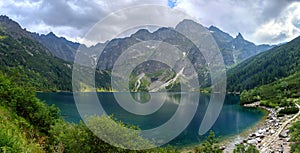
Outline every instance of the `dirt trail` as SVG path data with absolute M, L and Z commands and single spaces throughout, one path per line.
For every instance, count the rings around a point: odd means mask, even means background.
M 295 103 L 296 105 L 299 109 L 298 113 L 295 115 L 290 119 L 283 123 L 279 129 L 278 129 L 276 133 L 271 136 L 270 138 L 264 139 L 262 146 L 259 148 L 260 152 L 268 152 L 266 151 L 270 148 L 270 144 L 271 146 L 279 136 L 281 132 L 285 129 L 286 126 L 290 123 L 296 118 L 300 115 L 300 106 L 296 103 Z

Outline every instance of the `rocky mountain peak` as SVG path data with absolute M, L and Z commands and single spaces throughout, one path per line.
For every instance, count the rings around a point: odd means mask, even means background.
M 52 37 L 56 37 L 56 36 L 53 32 L 49 32 L 46 36 Z
M 9 18 L 8 16 L 4 15 L 0 15 L 0 22 L 6 24 L 7 25 L 16 26 L 21 28 L 21 26 L 16 22 Z
M 136 32 L 137 33 L 132 34 L 132 36 L 134 36 L 147 35 L 151 33 L 146 29 L 141 29 Z
M 236 36 L 236 39 L 244 39 L 241 33 L 237 33 L 239 34 Z
M 195 28 L 195 26 L 202 26 L 202 25 L 192 20 L 188 19 L 184 19 L 184 20 L 177 24 L 177 25 L 175 29 L 176 29 L 185 28 L 183 29 Z
M 215 39 L 216 41 L 220 46 L 221 47 L 222 47 L 226 44 L 233 40 L 234 38 L 227 33 L 226 33 L 215 26 L 214 27 L 213 25 L 208 28 L 208 29 L 211 33 Z
M 27 29 L 22 29 L 22 27 L 15 21 L 11 19 L 8 16 L 2 15 L 0 17 L 0 24 L 1 30 L 5 31 L 7 33 L 13 37 L 13 38 L 18 39 L 24 37 L 31 39 L 32 39 L 30 34 L 25 30 Z
M 6 31 L 9 32 L 13 31 L 17 31 L 23 33 L 20 31 L 26 31 L 24 30 L 23 30 L 21 26 L 16 22 L 8 17 L 9 16 L 1 15 L 0 18 L 0 25 L 1 27 L 5 27 Z
M 220 30 L 220 29 L 213 25 L 211 25 L 208 29 L 211 31 L 218 32 L 216 31 L 220 32 L 224 32 Z
M 3 22 L 4 21 L 5 23 L 5 21 L 9 22 L 12 21 L 8 16 L 4 15 L 0 15 L 0 21 Z

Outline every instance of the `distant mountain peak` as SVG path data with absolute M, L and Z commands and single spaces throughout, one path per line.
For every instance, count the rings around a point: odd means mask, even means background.
M 219 46 L 219 47 L 223 48 L 225 46 L 234 39 L 232 36 L 218 28 L 218 27 L 212 25 L 212 27 L 211 25 L 208 29 L 212 35 Z
M 56 36 L 52 31 L 48 33 L 47 36 L 55 36 L 56 38 Z
M 244 39 L 241 33 L 237 33 L 239 34 L 236 36 L 236 39 Z
M 0 20 L 11 20 L 8 16 L 4 15 L 0 15 Z
M 196 29 L 201 30 L 199 29 L 203 29 L 207 28 L 197 22 L 194 21 L 189 19 L 185 19 L 183 20 L 176 25 L 175 30 L 180 31 L 189 31 L 193 29 L 195 30 Z
M 3 27 L 3 29 L 0 29 L 10 35 L 15 39 L 19 39 L 23 37 L 31 39 L 34 39 L 31 36 L 31 35 L 26 29 L 25 27 L 24 29 L 20 26 L 21 25 L 7 16 L 5 15 L 0 15 L 0 27 Z
M 145 29 L 140 29 L 134 34 L 149 34 L 150 33 L 149 30 Z
M 224 37 L 227 37 L 225 38 L 230 40 L 228 41 L 230 41 L 234 38 L 227 33 L 223 31 L 217 27 L 213 25 L 212 25 L 207 29 L 212 33 L 216 33 L 220 34 Z
M 7 26 L 19 28 L 21 29 L 21 26 L 16 22 L 8 17 L 9 16 L 4 15 L 0 15 L 0 22 L 5 24 Z
M 193 25 L 195 25 L 202 26 L 202 25 L 190 19 L 185 19 L 183 20 L 177 24 L 176 28 L 175 29 L 180 26 L 185 25 L 185 26 L 190 25 L 188 26 Z
M 185 19 L 180 22 L 194 22 L 195 24 L 195 21 L 190 19 Z
M 221 30 L 217 27 L 213 25 L 211 25 L 208 29 L 211 31 L 217 31 L 224 32 Z

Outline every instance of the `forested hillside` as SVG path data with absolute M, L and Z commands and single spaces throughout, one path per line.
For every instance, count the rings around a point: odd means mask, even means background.
M 258 86 L 268 84 L 273 82 L 281 78 L 286 77 L 300 71 L 300 36 L 292 41 L 286 44 L 279 46 L 248 59 L 240 64 L 233 68 L 228 71 L 228 91 L 241 91 L 247 89 L 251 89 Z
M 300 71 L 296 72 L 296 73 L 284 78 L 278 80 L 272 83 L 254 88 L 249 90 L 244 90 L 241 95 L 241 102 L 244 103 L 250 103 L 262 100 L 261 104 L 270 107 L 283 106 L 281 107 L 289 106 L 293 105 L 293 100 L 291 99 L 299 98 L 300 96 Z
M 72 64 L 64 61 L 58 58 L 53 55 L 44 47 L 34 39 L 30 35 L 27 31 L 23 29 L 15 22 L 7 18 L 2 17 L 0 21 L 0 69 L 4 72 L 10 75 L 21 75 L 20 80 L 22 81 L 29 82 L 39 90 L 71 90 L 71 76 Z

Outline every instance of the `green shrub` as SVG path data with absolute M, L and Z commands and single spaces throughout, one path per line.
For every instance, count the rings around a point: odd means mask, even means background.
M 1 106 L 0 107 L 0 137 L 0 152 L 28 152 L 32 153 L 43 152 L 42 148 L 39 144 L 35 142 L 31 135 L 28 135 L 29 132 L 32 132 L 32 128 L 28 122 L 24 119 L 9 111 L 5 108 Z
M 42 132 L 46 133 L 50 129 L 50 125 L 53 125 L 56 119 L 60 117 L 59 109 L 55 108 L 54 106 L 50 107 L 49 107 L 44 103 L 39 100 L 35 95 L 35 92 L 32 88 L 28 87 L 23 87 L 13 82 L 0 72 L 0 96 L 1 100 L 0 105 L 8 107 L 10 109 L 18 115 L 25 118 L 28 121 Z
M 291 151 L 292 153 L 296 153 L 300 152 L 300 136 L 299 138 L 300 132 L 300 121 L 296 121 L 298 122 L 293 123 L 292 127 L 290 129 L 290 133 L 291 137 L 290 141 L 294 143 L 291 143 Z
M 288 114 L 286 115 L 294 114 L 298 113 L 299 109 L 296 107 L 285 107 L 285 108 L 280 110 L 278 113 L 281 114 Z
M 195 152 L 198 153 L 222 153 L 222 151 L 218 145 L 219 139 L 214 137 L 216 136 L 215 135 L 213 131 L 210 131 L 209 135 L 206 139 L 204 143 L 202 143 L 200 147 L 195 148 Z
M 121 148 L 128 147 L 134 147 L 138 148 L 149 147 L 154 147 L 151 142 L 141 137 L 138 129 L 132 126 L 126 126 L 122 123 L 117 121 L 115 122 L 110 122 L 111 118 L 106 117 L 102 116 L 92 116 L 87 119 L 87 123 L 92 130 L 92 132 L 84 123 L 80 122 L 79 124 L 68 123 L 63 121 L 58 121 L 55 125 L 51 126 L 49 142 L 54 142 L 50 151 L 55 152 L 59 149 L 67 153 L 71 153 L 79 151 L 83 153 L 98 152 L 158 152 L 162 153 L 166 152 L 173 153 L 177 152 L 175 149 L 169 146 L 166 148 L 156 148 L 148 150 L 144 150 L 138 151 L 123 149 Z M 113 146 L 102 140 L 103 139 L 114 142 L 114 141 L 119 140 L 124 143 L 116 144 L 119 147 Z M 124 128 L 136 129 L 136 132 L 125 132 Z M 94 134 L 98 134 L 103 136 L 101 139 Z M 104 128 L 105 128 L 106 134 L 102 133 Z
M 251 145 L 251 144 L 246 146 L 243 144 L 238 144 L 237 146 L 236 144 L 235 150 L 234 148 L 233 153 L 259 153 L 259 152 L 255 146 Z

